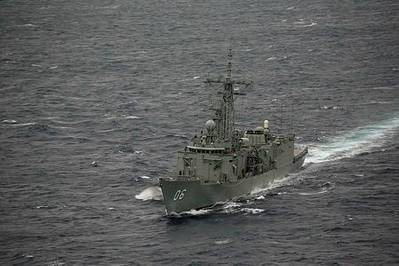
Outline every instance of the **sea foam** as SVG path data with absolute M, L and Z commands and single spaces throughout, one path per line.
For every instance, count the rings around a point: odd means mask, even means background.
M 140 193 L 136 195 L 135 194 L 135 198 L 140 200 L 147 201 L 149 200 L 162 201 L 163 199 L 161 188 L 157 186 L 153 186 L 145 189 Z

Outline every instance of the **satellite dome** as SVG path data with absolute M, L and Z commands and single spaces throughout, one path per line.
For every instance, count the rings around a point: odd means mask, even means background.
M 264 120 L 264 129 L 268 129 L 269 127 L 269 121 L 268 120 Z
M 216 126 L 216 123 L 212 120 L 208 120 L 205 124 L 205 128 L 206 128 L 208 132 L 210 132 L 214 130 Z

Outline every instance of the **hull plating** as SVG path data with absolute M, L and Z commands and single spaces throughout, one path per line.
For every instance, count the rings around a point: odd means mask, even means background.
M 162 191 L 167 214 L 178 213 L 194 209 L 198 209 L 211 206 L 218 202 L 223 202 L 249 193 L 258 188 L 265 188 L 274 180 L 284 177 L 290 172 L 298 170 L 304 162 L 305 157 L 304 155 L 295 160 L 292 164 L 254 176 L 239 180 L 238 182 L 232 183 L 202 183 L 198 180 L 189 180 L 161 179 L 160 184 Z

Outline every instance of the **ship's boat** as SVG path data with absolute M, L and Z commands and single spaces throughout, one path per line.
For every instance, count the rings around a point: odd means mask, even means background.
M 307 148 L 294 148 L 295 134 L 278 135 L 270 133 L 268 120 L 264 120 L 261 126 L 254 129 L 242 130 L 236 129 L 234 125 L 234 115 L 235 85 L 247 87 L 252 85 L 252 82 L 231 79 L 231 65 L 232 53 L 229 49 L 227 69 L 225 78 L 217 80 L 206 79 L 207 84 L 221 84 L 223 89 L 219 93 L 219 98 L 214 109 L 214 117 L 205 123 L 205 127 L 198 136 L 194 137 L 191 145 L 185 147 L 183 151 L 178 151 L 176 170 L 174 176 L 159 178 L 167 214 L 171 215 L 212 206 L 217 203 L 228 201 L 250 193 L 256 189 L 267 187 L 273 180 L 284 177 L 289 173 L 297 170 L 302 166 L 307 152 Z

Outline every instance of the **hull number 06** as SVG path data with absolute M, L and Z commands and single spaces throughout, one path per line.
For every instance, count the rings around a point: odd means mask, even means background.
M 185 194 L 185 192 L 188 190 L 184 189 L 181 189 L 183 190 L 177 190 L 175 194 L 174 195 L 173 199 L 174 201 L 178 200 L 182 200 L 184 198 Z

